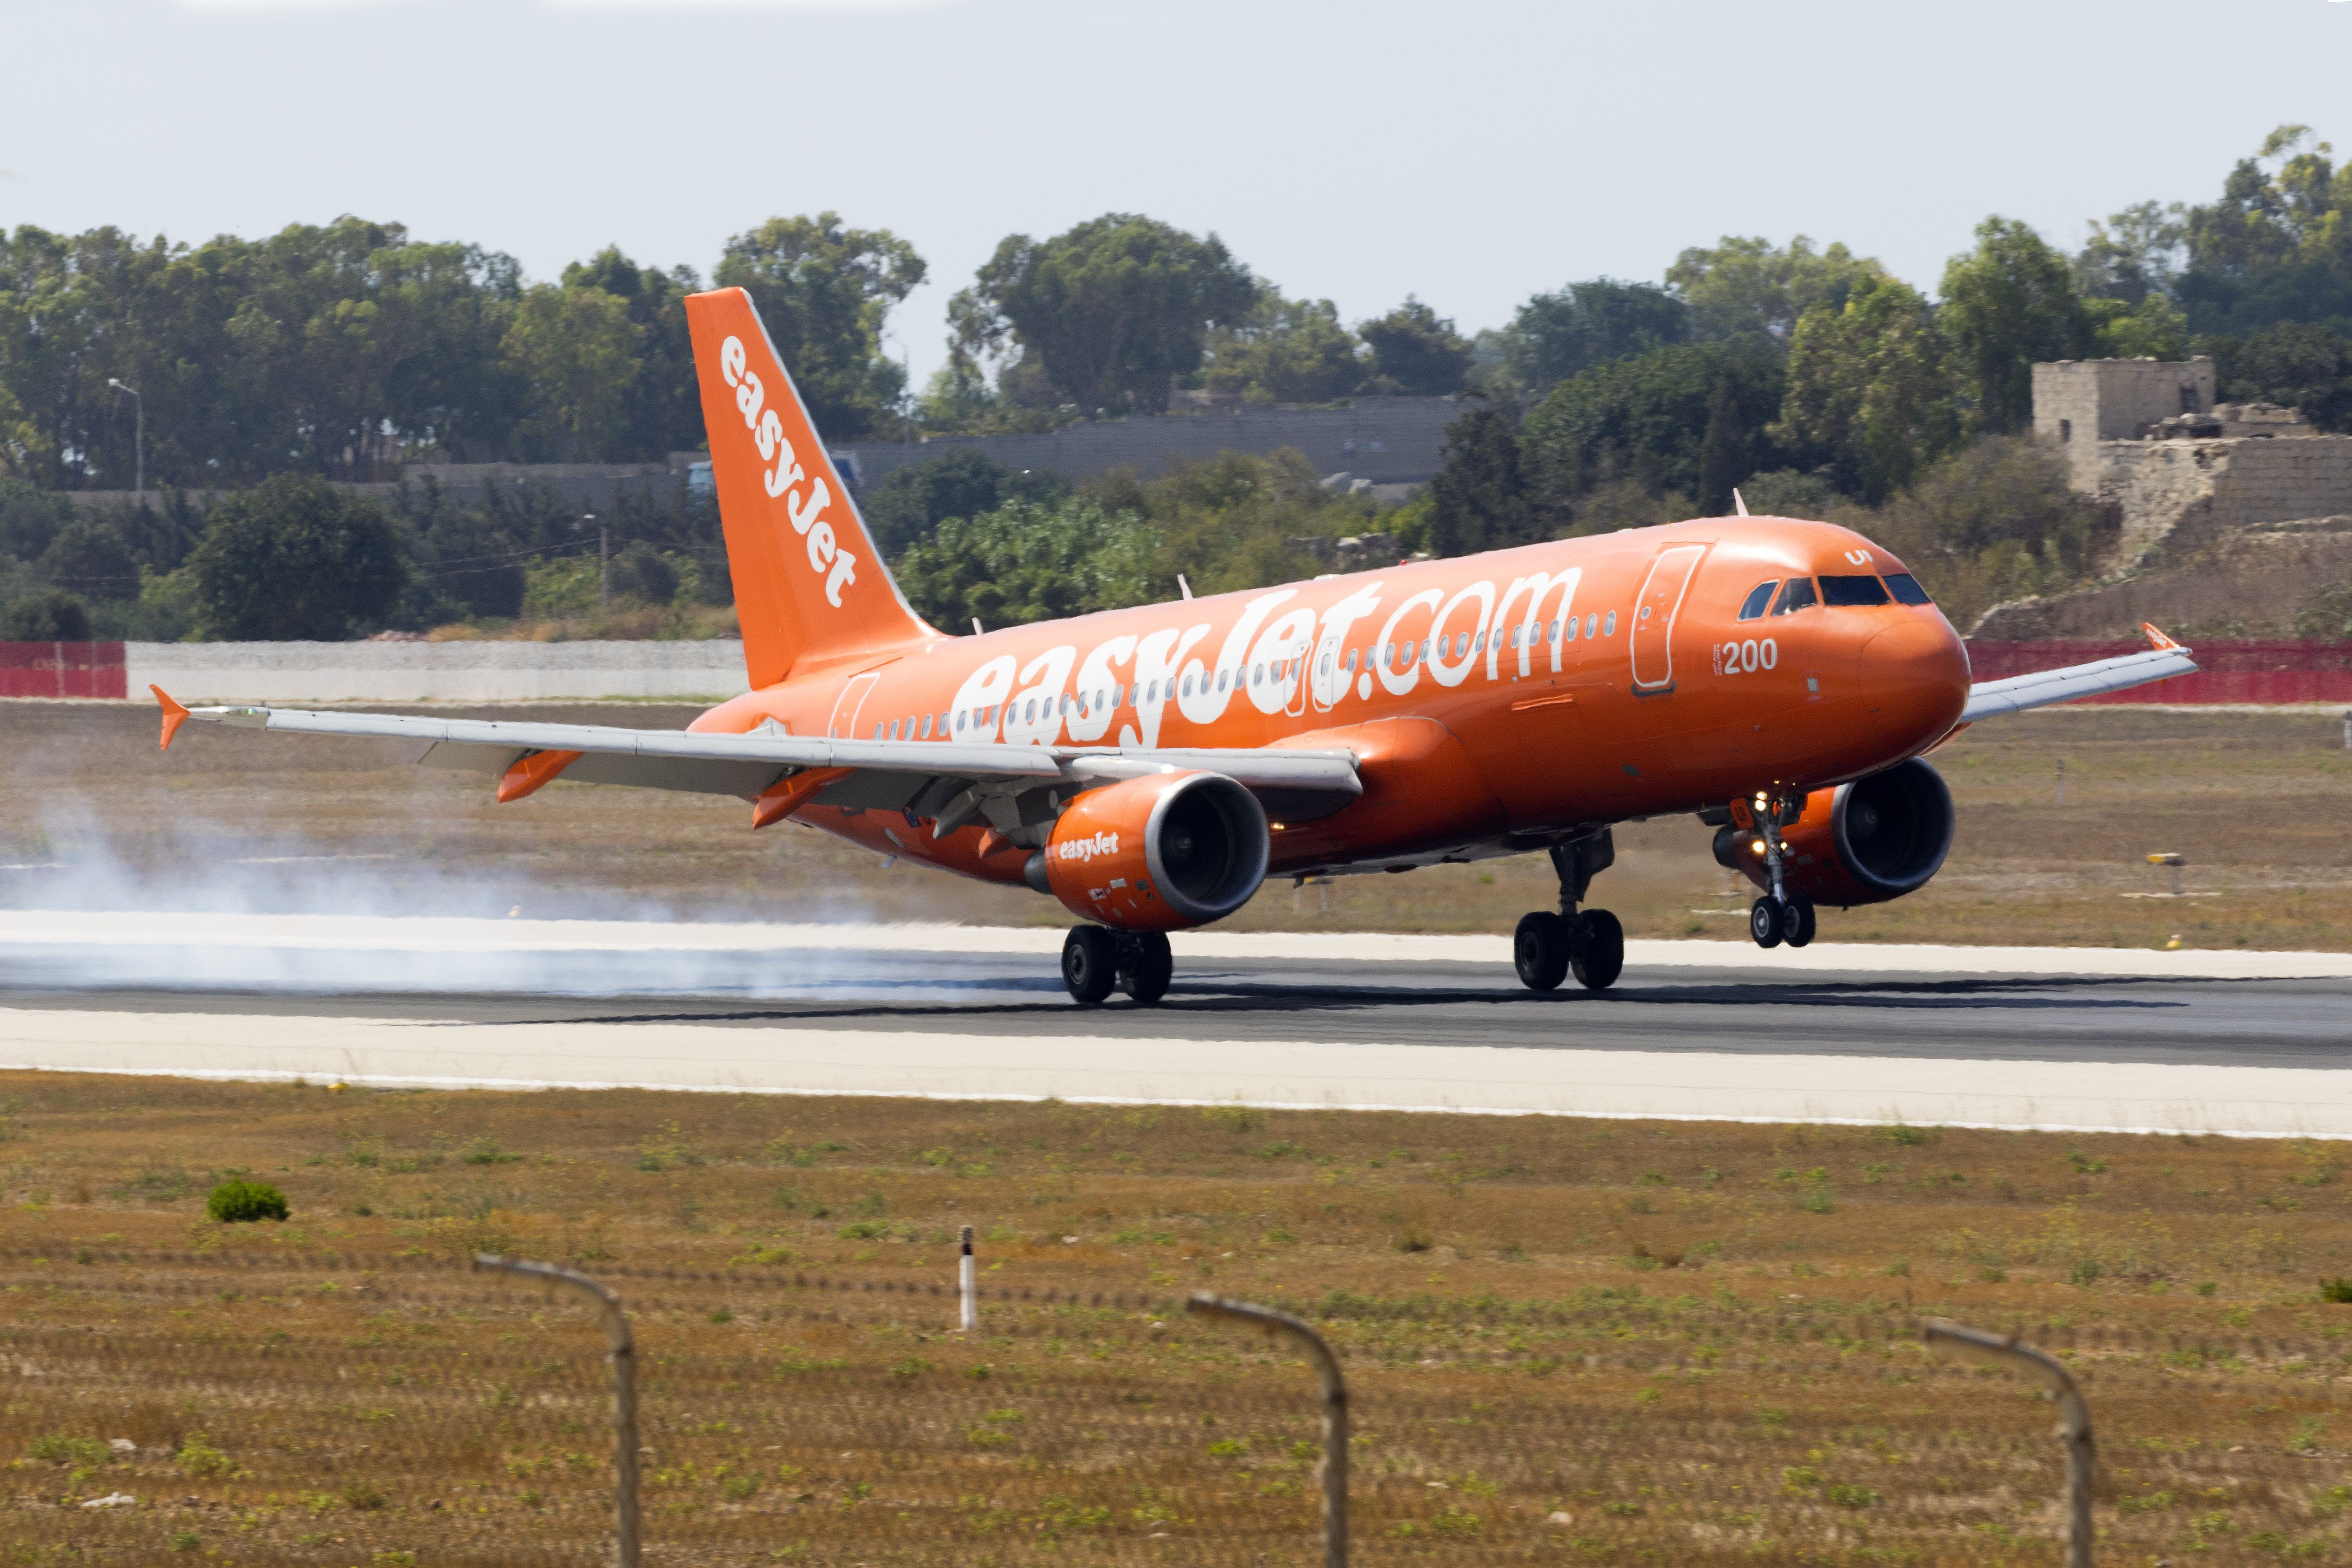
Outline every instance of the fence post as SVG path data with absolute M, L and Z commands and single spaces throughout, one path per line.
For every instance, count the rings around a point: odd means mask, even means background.
M 1339 1361 L 1328 1342 L 1307 1322 L 1288 1313 L 1195 1291 L 1185 1304 L 1188 1314 L 1242 1323 L 1260 1329 L 1271 1338 L 1288 1339 L 1304 1351 L 1318 1374 L 1324 1407 L 1324 1455 L 1319 1469 L 1322 1487 L 1326 1568 L 1346 1568 L 1349 1557 L 1348 1485 L 1349 1420 L 1347 1392 Z
M 1931 1320 L 1925 1328 L 1922 1336 L 1928 1347 L 1967 1359 L 2019 1372 L 2041 1383 L 2058 1406 L 2067 1458 L 2068 1568 L 2093 1568 L 2093 1493 L 2094 1442 L 2088 1408 L 2069 1370 L 2053 1357 L 2018 1340 L 1939 1320 Z
M 959 1293 L 960 1297 L 960 1329 L 966 1332 L 975 1331 L 978 1328 L 974 1249 L 974 1227 L 968 1225 L 960 1227 Z
M 471 1266 L 475 1271 L 494 1270 L 567 1288 L 587 1296 L 596 1307 L 607 1342 L 614 1384 L 616 1500 L 616 1532 L 614 1561 L 617 1568 L 639 1568 L 639 1478 L 635 1352 L 632 1333 L 616 1294 L 584 1274 L 562 1266 L 490 1254 L 474 1254 Z

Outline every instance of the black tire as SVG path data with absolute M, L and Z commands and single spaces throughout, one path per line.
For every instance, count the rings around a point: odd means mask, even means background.
M 1062 978 L 1073 1000 L 1083 1005 L 1097 1005 L 1108 996 L 1117 980 L 1117 942 L 1110 931 L 1099 926 L 1083 925 L 1072 929 L 1066 936 L 1062 956 Z
M 1172 955 L 1167 935 L 1154 932 L 1131 935 L 1123 940 L 1125 964 L 1120 976 L 1120 987 L 1132 1001 L 1139 1005 L 1155 1005 L 1163 998 L 1172 980 Z
M 1624 942 L 1621 921 L 1610 910 L 1588 910 L 1579 916 L 1580 940 L 1573 948 L 1572 969 L 1579 983 L 1589 990 L 1604 990 L 1615 983 L 1622 972 Z
M 1760 948 L 1769 949 L 1781 943 L 1788 930 L 1788 912 L 1780 900 L 1768 894 L 1758 899 L 1751 906 L 1749 924 L 1750 936 Z
M 1569 923 L 1556 912 L 1536 911 L 1524 915 L 1515 930 L 1514 958 L 1517 975 L 1527 987 L 1539 992 L 1554 990 L 1564 981 L 1570 965 Z
M 1817 928 L 1815 907 L 1811 900 L 1802 894 L 1790 896 L 1787 901 L 1785 940 L 1791 948 L 1805 948 L 1814 938 Z

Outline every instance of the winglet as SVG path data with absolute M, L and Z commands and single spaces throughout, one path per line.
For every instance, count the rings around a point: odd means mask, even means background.
M 190 716 L 190 710 L 172 698 L 158 686 L 151 684 L 150 689 L 158 700 L 162 710 L 162 726 L 159 750 L 168 750 L 180 728 Z
M 2151 623 L 2142 622 L 2139 630 L 2154 651 L 2182 650 L 2182 646 Z

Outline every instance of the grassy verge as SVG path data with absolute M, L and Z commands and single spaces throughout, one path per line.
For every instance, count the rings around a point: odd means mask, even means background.
M 1310 1562 L 1312 1380 L 1258 1342 L 1177 1315 L 1181 1292 L 1203 1288 L 1307 1310 L 1346 1353 L 1357 1409 L 1360 1562 L 2018 1563 L 2053 1561 L 2059 1461 L 2047 1409 L 2003 1377 L 1929 1360 L 1911 1336 L 1927 1313 L 2027 1331 L 2074 1359 L 2100 1424 L 2102 1545 L 2112 1561 L 2334 1561 L 2346 1554 L 2347 1333 L 2352 1312 L 2319 1291 L 2352 1241 L 2339 1147 L 2276 1142 L 1409 1116 L 608 1093 L 404 1093 L 22 1074 L 7 1083 L 0 1302 L 5 1535 L 26 1561 L 150 1562 L 178 1549 L 249 1564 L 581 1562 L 607 1525 L 599 1346 L 575 1310 L 457 1270 L 480 1247 L 576 1261 L 625 1292 L 645 1357 L 648 1539 L 673 1561 L 915 1563 Z M 205 1189 L 236 1173 L 284 1189 L 289 1223 L 220 1226 L 204 1217 Z M 976 1225 L 990 1300 L 977 1335 L 953 1332 L 952 1237 Z
M 226 734 L 194 727 L 168 757 L 154 751 L 154 715 L 140 705 L 0 704 L 0 765 L 23 808 L 0 822 L 0 862 L 67 868 L 0 872 L 0 900 L 23 908 L 116 887 L 146 900 L 235 898 L 263 906 L 715 919 L 931 919 L 1065 926 L 1068 913 L 1038 896 L 896 866 L 794 825 L 751 833 L 747 805 L 732 800 L 563 784 L 502 808 L 482 777 L 416 769 L 413 744 Z M 1822 915 L 1822 940 L 2149 946 L 2352 949 L 2352 840 L 2340 830 L 2352 764 L 2332 715 L 2155 712 L 2108 708 L 2057 710 L 1979 724 L 1933 755 L 1959 805 L 1959 833 L 1946 870 L 1922 892 L 1887 905 Z M 1520 915 L 1557 897 L 1548 862 L 1538 856 L 1298 889 L 1273 884 L 1228 923 L 1240 929 L 1508 931 Z M 1715 867 L 1706 827 L 1680 816 L 1620 828 L 1618 862 L 1593 891 L 1638 936 L 1741 937 L 1749 887 Z M 645 725 L 684 724 L 691 708 L 537 705 L 534 717 Z M 2155 850 L 2189 856 L 2181 900 L 2144 859 Z M 377 856 L 367 862 L 290 861 L 320 855 Z

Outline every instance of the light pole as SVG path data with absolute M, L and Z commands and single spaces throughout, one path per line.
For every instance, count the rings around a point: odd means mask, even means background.
M 138 392 L 116 378 L 110 378 L 108 384 L 111 388 L 133 396 L 135 416 L 134 462 L 134 493 L 143 494 L 143 400 Z
M 610 585 L 609 555 L 609 538 L 607 526 L 600 522 L 595 512 L 583 513 L 581 527 L 593 523 L 598 524 L 600 568 L 600 606 L 608 608 Z

